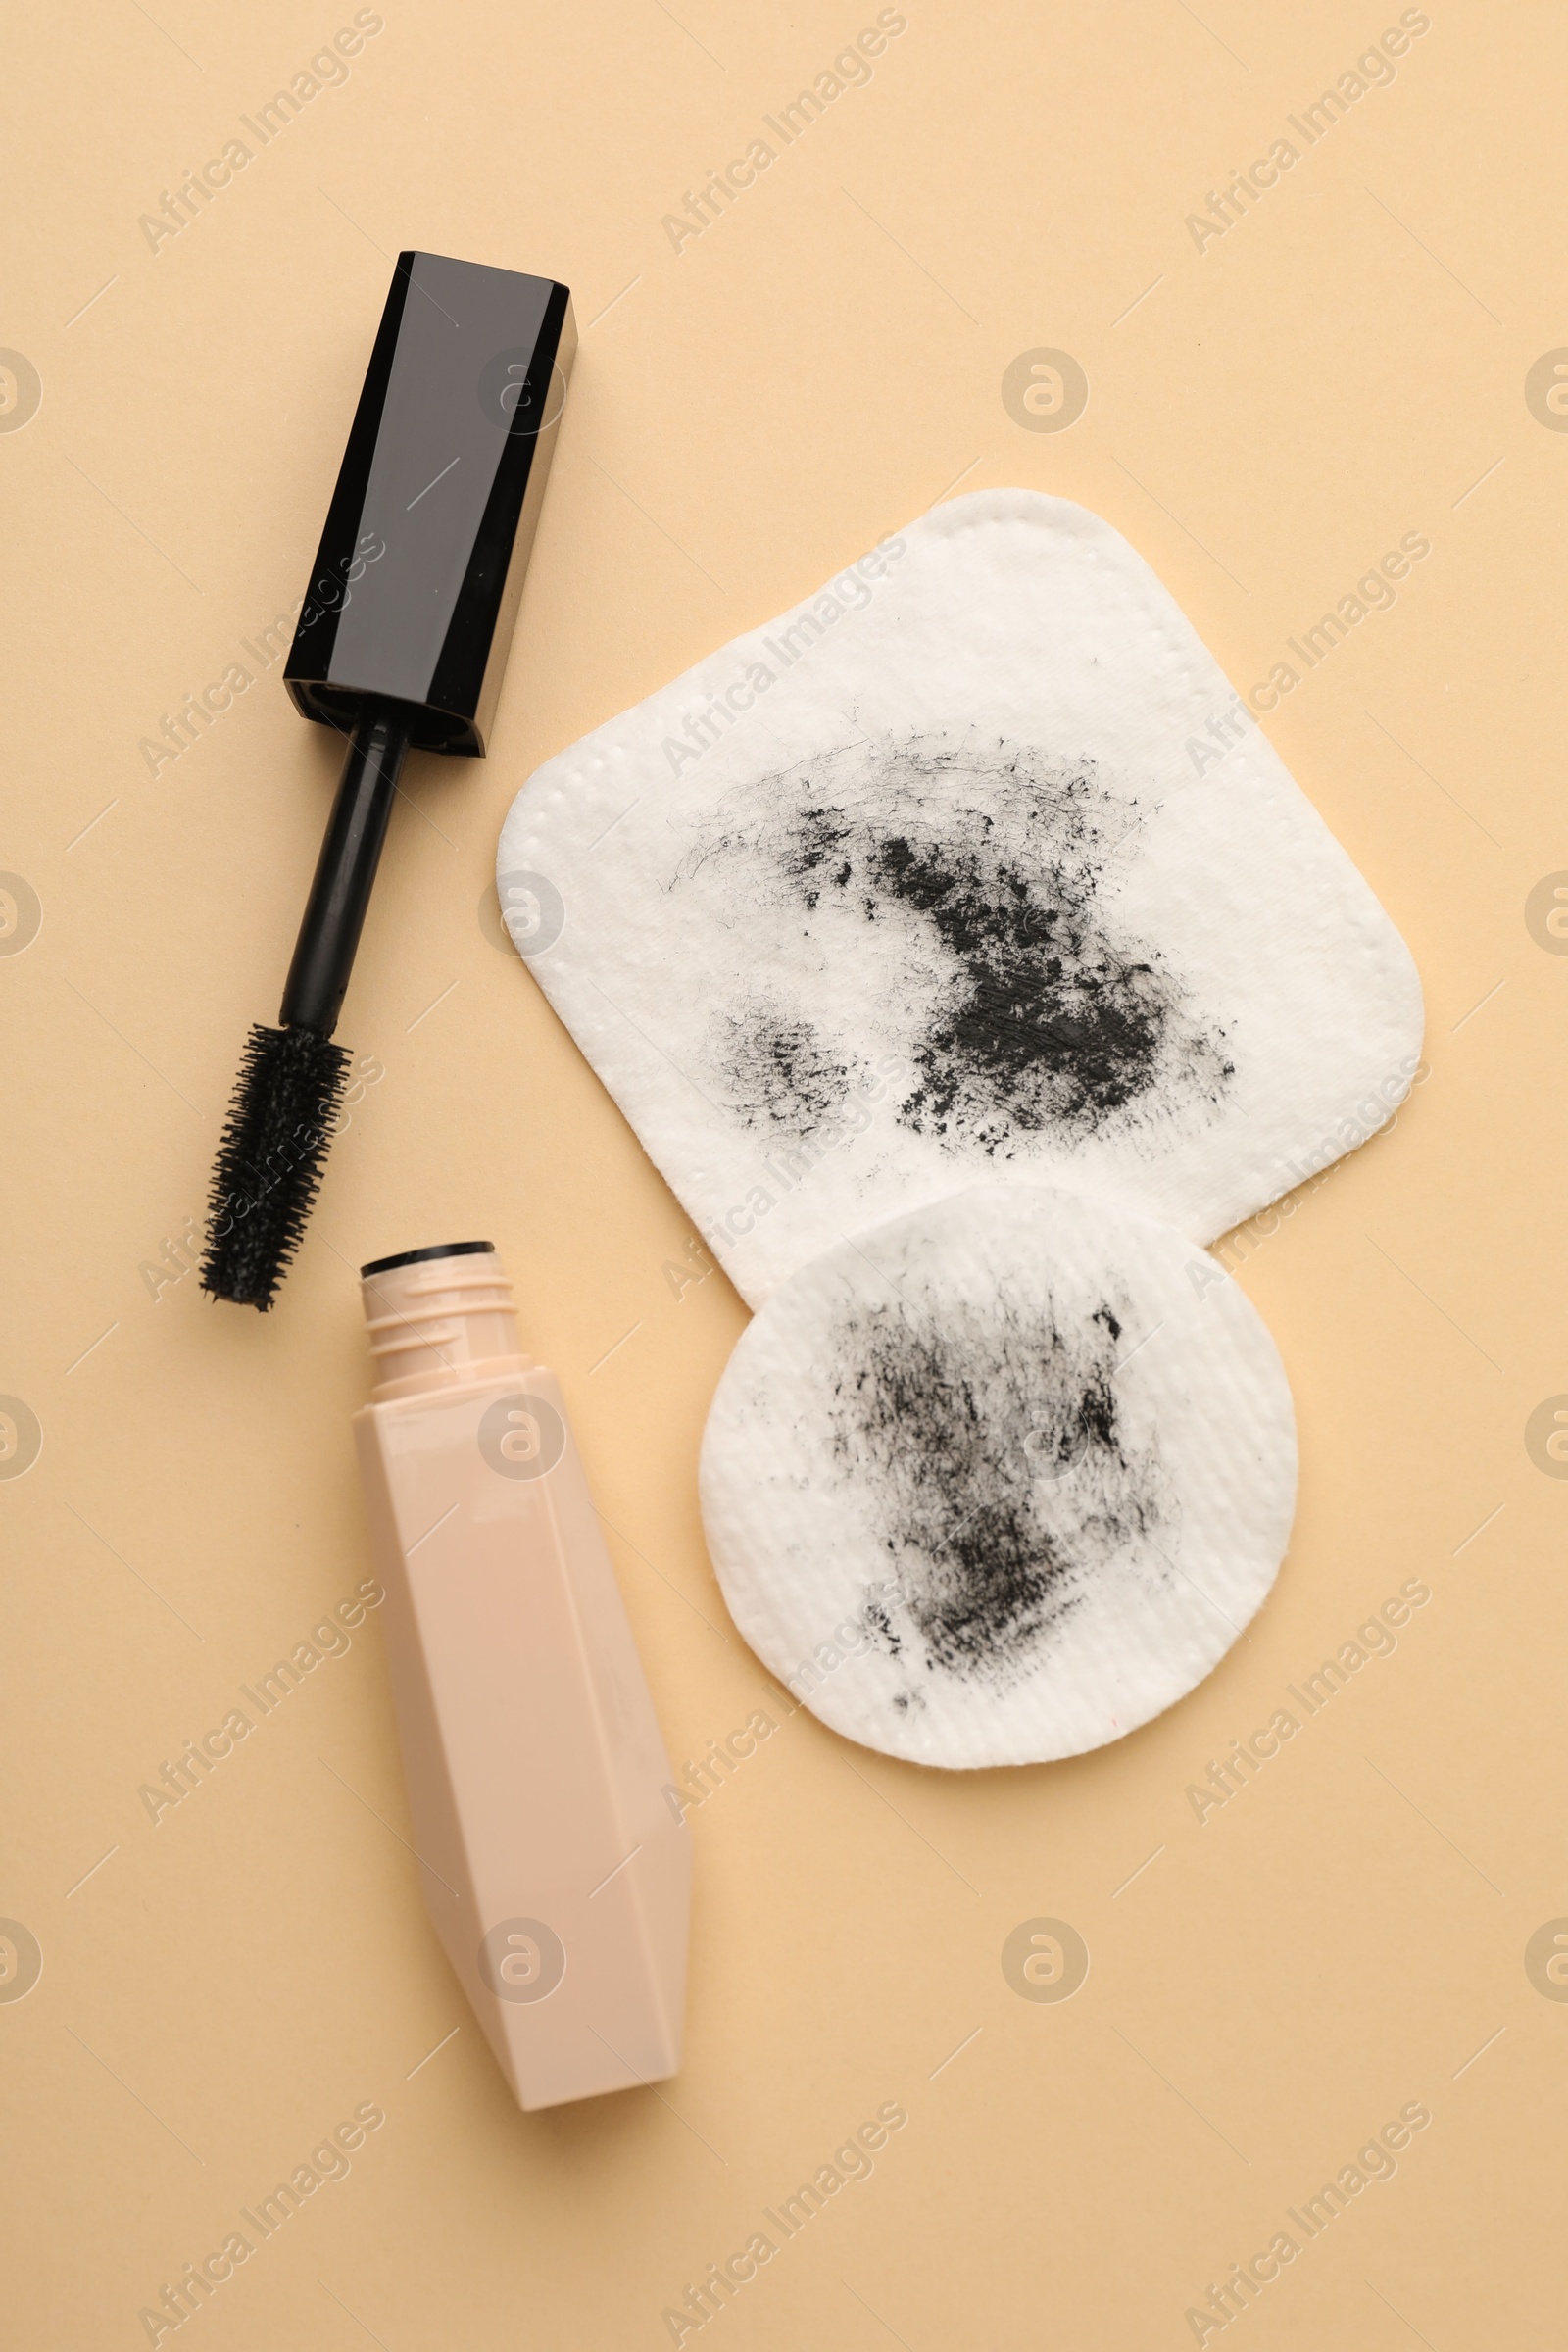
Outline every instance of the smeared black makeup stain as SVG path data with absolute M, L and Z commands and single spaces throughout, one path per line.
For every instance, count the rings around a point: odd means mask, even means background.
M 898 1655 L 903 1645 L 902 1639 L 894 1623 L 886 1601 L 879 1596 L 874 1595 L 866 1599 L 863 1612 L 864 1624 L 879 1646 L 892 1655 Z
M 864 953 L 846 957 L 846 985 L 863 999 L 864 1016 L 894 1031 L 908 1023 L 908 1078 L 893 1109 L 906 1129 L 997 1156 L 1049 1130 L 1076 1140 L 1213 1106 L 1234 1074 L 1221 1031 L 1195 1018 L 1184 978 L 1154 945 L 1132 935 L 1115 905 L 1142 816 L 1086 757 L 1060 758 L 998 739 L 984 745 L 927 736 L 853 743 L 738 794 L 680 865 L 676 885 L 721 864 L 743 938 L 750 907 L 788 952 L 791 905 L 805 917 L 797 937 L 832 958 L 836 910 L 865 927 Z M 802 1098 L 798 1050 L 760 1024 L 738 1060 L 765 1069 L 783 1058 L 774 1098 L 785 1125 Z M 811 1030 L 805 1093 L 851 1085 L 845 1041 Z
M 858 1303 L 842 1309 L 833 1331 L 830 1413 L 835 1455 L 868 1501 L 899 1586 L 902 1607 L 867 1618 L 880 1647 L 935 1674 L 1008 1686 L 1026 1672 L 1119 1553 L 1160 1528 L 1167 1514 L 1166 1484 L 1151 1443 L 1128 1433 L 1114 1384 L 1127 1306 L 1105 1298 L 1088 1317 L 1059 1315 L 1050 1304 L 1015 1304 L 997 1295 L 983 1301 Z M 917 1681 L 894 1699 L 901 1712 L 925 1703 Z
M 751 1132 L 779 1131 L 806 1140 L 832 1122 L 848 1101 L 853 1076 L 839 1049 L 810 1020 L 764 1000 L 757 1000 L 732 1012 L 714 1013 L 708 1027 L 707 1048 L 715 1074 L 742 1126 Z

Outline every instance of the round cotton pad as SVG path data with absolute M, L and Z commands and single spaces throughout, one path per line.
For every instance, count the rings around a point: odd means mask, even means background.
M 733 1619 L 765 1665 L 832 1728 L 868 1746 L 917 1762 L 958 1768 L 1046 1761 L 1092 1749 L 1145 1723 L 1193 1689 L 1228 1649 L 1266 1596 L 1289 1540 L 1298 1463 L 1292 1403 L 1277 1350 L 1254 1309 L 1214 1261 L 1169 1227 L 1063 1191 L 1012 1185 L 972 1188 L 840 1244 L 788 1278 L 750 1324 L 722 1376 L 704 1437 L 700 1490 L 710 1548 Z

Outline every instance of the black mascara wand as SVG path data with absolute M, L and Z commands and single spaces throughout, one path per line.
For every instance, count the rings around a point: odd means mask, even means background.
M 483 757 L 576 343 L 568 291 L 557 282 L 411 251 L 398 263 L 284 676 L 299 710 L 350 737 L 349 750 L 285 987 L 278 1027 L 252 1026 L 215 1171 L 202 1286 L 216 1297 L 267 1310 L 301 1239 L 318 1188 L 351 1059 L 333 1041 L 404 760 L 410 748 Z
M 405 720 L 379 712 L 364 719 L 353 735 L 291 964 L 276 1027 L 253 1024 L 215 1171 L 204 1287 L 215 1295 L 265 1310 L 300 1242 L 318 1185 L 350 1066 L 349 1050 L 332 1043 L 371 891 L 410 732 Z

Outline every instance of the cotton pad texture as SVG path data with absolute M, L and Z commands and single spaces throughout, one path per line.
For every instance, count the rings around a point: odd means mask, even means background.
M 1294 1508 L 1297 1457 L 1290 1393 L 1271 1338 L 1241 1290 L 1171 1227 L 1065 1192 L 990 1183 L 913 1211 L 833 1248 L 781 1285 L 744 1332 L 721 1378 L 703 1443 L 700 1494 L 711 1557 L 734 1622 L 767 1667 L 833 1729 L 868 1746 L 919 1763 L 961 1768 L 1047 1761 L 1092 1749 L 1143 1724 L 1184 1695 L 1214 1666 L 1266 1597 L 1286 1546 Z
M 1403 942 L 1148 566 L 1107 523 L 1073 504 L 1023 490 L 957 498 L 889 540 L 778 621 L 740 639 L 542 766 L 515 800 L 500 840 L 497 889 L 514 937 L 554 1004 L 727 1271 L 753 1306 L 844 1236 L 979 1182 L 1060 1183 L 1209 1241 L 1366 1137 L 1392 1113 L 1418 1064 L 1420 986 Z

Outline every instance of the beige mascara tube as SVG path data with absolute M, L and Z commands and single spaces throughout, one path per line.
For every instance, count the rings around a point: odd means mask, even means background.
M 361 1277 L 376 1384 L 354 1422 L 375 1566 L 388 1595 L 382 1619 L 426 1909 L 519 2105 L 540 2108 L 669 2078 L 680 2059 L 691 1880 L 690 1838 L 665 1795 L 673 1777 L 555 1375 L 520 1352 L 509 1283 L 488 1242 L 418 1250 L 366 1265 Z

